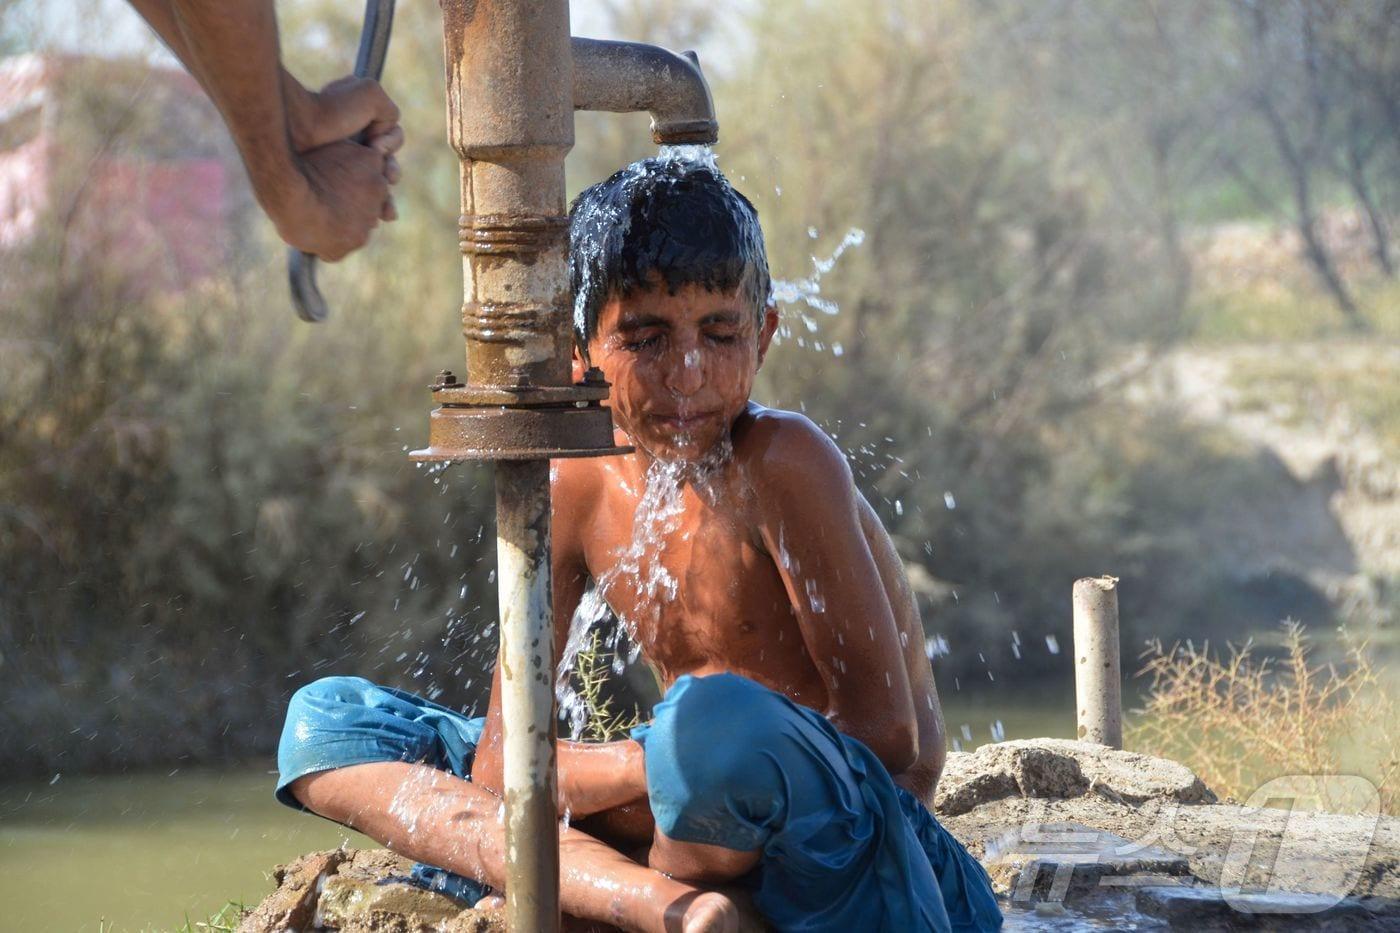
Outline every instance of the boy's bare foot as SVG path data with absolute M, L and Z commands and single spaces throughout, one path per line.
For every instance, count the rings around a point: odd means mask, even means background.
M 700 892 L 684 896 L 672 902 L 665 911 L 665 933 L 740 933 L 740 914 L 734 903 L 725 895 L 715 892 Z
M 564 913 L 561 917 L 560 933 L 626 933 L 615 926 L 597 921 L 578 918 Z M 505 898 L 497 894 L 491 894 L 477 901 L 472 908 L 479 911 L 499 912 L 503 913 L 506 908 Z

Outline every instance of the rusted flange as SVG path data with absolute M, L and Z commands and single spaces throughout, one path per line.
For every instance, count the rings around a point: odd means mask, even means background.
M 440 405 L 430 413 L 429 447 L 409 453 L 413 461 L 502 460 L 527 460 L 603 456 L 629 453 L 635 448 L 615 445 L 610 411 L 600 405 L 610 387 L 599 370 L 590 369 L 581 383 L 565 386 L 481 386 L 459 383 L 451 371 L 443 370 L 430 388 Z
M 575 405 L 579 403 L 597 402 L 607 399 L 608 385 L 596 386 L 578 384 L 563 387 L 513 386 L 485 386 L 463 385 L 432 388 L 434 400 L 442 405 L 472 407 L 525 407 Z
M 614 445 L 611 412 L 595 404 L 585 404 L 585 407 L 495 407 L 441 406 L 430 413 L 430 447 L 410 452 L 413 461 L 459 461 L 531 460 L 603 456 L 630 453 L 634 448 Z

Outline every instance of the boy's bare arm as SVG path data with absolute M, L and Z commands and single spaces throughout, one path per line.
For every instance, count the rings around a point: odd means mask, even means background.
M 862 528 L 885 587 L 903 647 L 917 722 L 919 750 L 917 760 L 905 773 L 896 776 L 896 781 L 931 808 L 935 788 L 946 760 L 946 740 L 943 718 L 931 664 L 925 653 L 924 633 L 920 611 L 897 550 L 875 511 L 864 497 L 857 494 Z
M 909 679 L 892 610 L 877 566 L 862 529 L 854 483 L 844 455 L 826 435 L 806 418 L 788 413 L 774 413 L 761 419 L 753 429 L 772 433 L 754 447 L 763 451 L 759 461 L 750 465 L 763 539 L 778 566 L 810 655 L 831 697 L 827 716 L 839 730 L 865 743 L 894 776 L 903 773 L 918 759 L 918 732 Z

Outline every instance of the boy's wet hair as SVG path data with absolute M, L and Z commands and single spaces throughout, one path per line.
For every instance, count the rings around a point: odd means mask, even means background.
M 673 295 L 684 285 L 696 285 L 712 291 L 740 290 L 740 297 L 752 308 L 759 322 L 772 293 L 761 227 L 754 206 L 727 181 L 710 160 L 664 157 L 639 160 L 582 192 L 570 206 L 571 277 L 574 294 L 574 329 L 581 348 L 596 334 L 599 310 L 612 295 L 623 297 L 662 285 Z

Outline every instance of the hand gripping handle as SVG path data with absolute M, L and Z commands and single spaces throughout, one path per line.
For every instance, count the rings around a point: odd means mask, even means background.
M 395 0 L 366 0 L 366 4 L 361 36 L 354 69 L 355 77 L 368 77 L 378 81 L 382 74 L 390 38 L 395 4 Z M 329 310 L 316 282 L 317 256 L 289 247 L 288 252 L 289 283 L 293 302 L 298 317 L 308 322 L 320 322 L 327 318 Z M 363 144 L 366 140 L 363 132 L 354 136 L 354 141 Z

